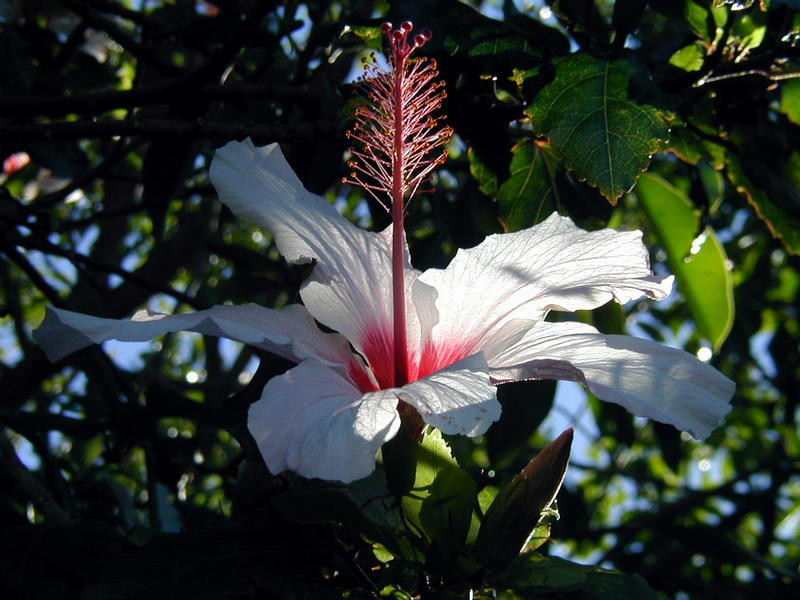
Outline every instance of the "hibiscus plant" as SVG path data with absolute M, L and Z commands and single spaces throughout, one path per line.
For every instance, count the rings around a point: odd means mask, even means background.
M 0 283 L 0 599 L 139 599 L 374 598 L 423 599 L 798 597 L 800 553 L 800 413 L 798 409 L 800 254 L 800 2 L 787 0 L 390 0 L 72 0 L 61 2 L 0 1 Z
M 365 189 L 392 217 L 385 231 L 368 231 L 347 220 L 325 199 L 306 190 L 275 143 L 259 147 L 249 139 L 230 142 L 217 150 L 208 173 L 221 201 L 239 217 L 252 221 L 274 237 L 276 248 L 288 263 L 312 265 L 299 290 L 301 302 L 274 309 L 251 304 L 218 306 L 194 312 L 169 315 L 143 309 L 129 320 L 112 320 L 50 307 L 34 337 L 53 362 L 85 346 L 110 340 L 141 341 L 179 330 L 229 338 L 291 361 L 297 365 L 269 380 L 247 413 L 247 427 L 269 471 L 340 484 L 301 484 L 276 502 L 293 518 L 346 520 L 372 542 L 377 557 L 416 564 L 430 590 L 503 573 L 523 548 L 534 549 L 547 538 L 547 519 L 567 468 L 573 430 L 567 430 L 499 490 L 482 488 L 456 462 L 443 435 L 482 436 L 501 415 L 496 386 L 523 380 L 563 380 L 580 382 L 598 399 L 619 404 L 634 414 L 667 423 L 700 439 L 707 437 L 728 411 L 735 384 L 688 352 L 634 336 L 601 334 L 595 327 L 573 320 L 547 320 L 548 314 L 592 310 L 612 301 L 623 304 L 642 298 L 662 300 L 671 293 L 674 277 L 653 274 L 641 232 L 609 229 L 586 231 L 555 212 L 536 225 L 511 233 L 488 235 L 478 246 L 459 250 L 446 268 L 414 269 L 406 240 L 403 216 L 417 193 L 426 187 L 434 169 L 445 162 L 452 130 L 441 111 L 446 92 L 435 62 L 416 53 L 433 35 L 404 21 L 397 29 L 387 22 L 380 28 L 388 43 L 387 68 L 368 58 L 353 112 L 348 182 Z M 325 508 L 308 508 L 322 489 L 327 495 Z M 640 581 L 623 579 L 623 584 L 650 594 Z

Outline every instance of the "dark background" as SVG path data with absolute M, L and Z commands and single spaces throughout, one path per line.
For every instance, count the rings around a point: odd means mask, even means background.
M 539 429 L 541 421 L 576 425 L 576 447 L 550 542 L 538 550 L 639 575 L 667 598 L 781 598 L 798 594 L 800 549 L 800 319 L 800 125 L 800 3 L 790 0 L 753 2 L 649 1 L 455 2 L 339 2 L 4 0 L 0 6 L 0 244 L 0 593 L 8 598 L 306 598 L 420 593 L 420 568 L 381 568 L 356 524 L 308 523 L 271 501 L 290 484 L 265 472 L 244 425 L 247 407 L 270 377 L 289 368 L 285 362 L 215 338 L 172 334 L 148 344 L 94 346 L 51 365 L 30 338 L 49 305 L 120 319 L 144 307 L 170 312 L 201 309 L 225 302 L 280 306 L 294 300 L 306 271 L 285 265 L 265 234 L 221 206 L 207 177 L 214 148 L 249 135 L 259 144 L 277 141 L 307 189 L 324 195 L 363 227 L 383 228 L 389 216 L 359 190 L 342 184 L 352 78 L 381 21 L 409 19 L 435 36 L 423 50 L 437 60 L 449 94 L 444 109 L 456 134 L 450 159 L 410 208 L 407 230 L 415 267 L 444 266 L 458 247 L 473 246 L 490 233 L 528 227 L 557 209 L 585 227 L 642 228 L 657 271 L 678 273 L 677 293 L 668 302 L 609 307 L 581 316 L 606 332 L 629 331 L 698 352 L 738 384 L 732 411 L 711 437 L 701 444 L 666 426 L 635 419 L 618 407 L 571 395 L 553 411 L 554 384 L 534 382 L 500 388 L 505 417 L 481 440 L 452 440 L 458 462 L 478 479 L 491 468 L 497 482 L 508 482 L 558 431 Z M 559 139 L 551 124 L 563 105 L 547 105 L 548 94 L 574 84 L 569 111 L 591 113 L 597 101 L 591 81 L 610 67 L 620 77 L 611 93 L 619 106 L 606 123 L 591 122 L 577 147 Z M 621 136 L 605 162 L 587 158 L 596 128 Z M 600 597 L 581 590 L 551 597 Z M 649 179 L 631 192 L 642 169 Z

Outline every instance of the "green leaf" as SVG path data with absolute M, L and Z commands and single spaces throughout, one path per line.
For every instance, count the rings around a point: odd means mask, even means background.
M 743 55 L 760 46 L 764 40 L 766 33 L 766 13 L 760 12 L 750 12 L 735 20 L 733 26 L 731 33 L 735 40 L 737 51 Z
M 551 526 L 550 518 L 545 515 L 542 520 L 534 529 L 527 541 L 522 553 L 534 551 L 550 540 Z M 557 515 L 557 511 L 551 511 L 553 515 Z
M 721 170 L 725 164 L 725 148 L 714 141 L 718 132 L 713 124 L 714 116 L 704 107 L 695 107 L 691 126 L 672 122 L 669 141 L 665 149 L 673 154 L 682 161 L 696 166 L 700 161 L 706 161 L 714 169 Z
M 598 188 L 613 205 L 622 194 L 633 186 L 639 173 L 647 167 L 651 156 L 668 136 L 668 129 L 658 110 L 652 106 L 639 103 L 629 96 L 629 87 L 636 70 L 629 62 L 622 60 L 611 62 L 596 59 L 586 54 L 574 54 L 554 61 L 556 73 L 554 80 L 542 90 L 524 111 L 531 117 L 536 134 L 548 137 L 555 155 L 581 179 Z
M 727 162 L 726 175 L 739 192 L 745 195 L 759 217 L 764 221 L 772 235 L 781 240 L 787 250 L 793 254 L 800 255 L 800 220 L 773 201 L 772 196 L 757 186 L 746 173 L 738 157 L 729 152 L 726 156 Z M 779 182 L 772 181 L 773 186 Z M 780 197 L 775 193 L 775 198 Z
M 345 486 L 312 480 L 308 481 L 301 478 L 292 478 L 294 489 L 276 495 L 272 500 L 272 504 L 283 517 L 294 523 L 307 524 L 339 523 L 351 528 L 375 544 L 376 555 L 387 560 L 389 555 L 410 560 L 422 560 L 423 556 L 414 545 L 415 540 L 408 537 L 396 499 L 389 492 L 383 472 L 376 471 L 371 475 Z
M 555 180 L 558 167 L 557 162 L 548 150 L 530 141 L 525 141 L 513 146 L 510 167 L 510 177 L 498 188 L 497 199 L 500 209 L 499 218 L 507 232 L 517 231 L 541 221 L 557 207 L 558 197 Z
M 696 164 L 701 160 L 708 158 L 709 155 L 706 147 L 696 134 L 685 127 L 676 127 L 671 130 L 668 148 L 666 150 L 673 154 L 682 161 L 691 164 Z
M 698 36 L 710 45 L 715 45 L 721 38 L 723 34 L 723 30 L 727 17 L 727 10 L 723 7 L 712 7 L 710 10 L 693 0 L 686 2 L 684 11 L 684 15 L 687 21 Z
M 352 33 L 361 39 L 361 40 L 368 48 L 382 52 L 385 38 L 380 27 L 366 26 L 362 26 L 346 27 L 342 34 Z
M 597 189 L 576 180 L 554 155 L 548 143 L 529 140 L 519 141 L 511 150 L 512 159 L 509 166 L 510 176 L 498 188 L 496 196 L 499 208 L 498 218 L 507 232 L 517 231 L 540 222 L 554 210 L 566 211 L 576 223 L 589 228 L 606 225 L 612 209 Z
M 727 337 L 733 322 L 734 306 L 732 291 L 732 277 L 726 266 L 727 256 L 710 226 L 701 231 L 699 214 L 690 201 L 683 193 L 658 176 L 648 173 L 640 177 L 635 192 L 667 255 L 668 266 L 677 278 L 679 290 L 684 295 L 700 334 L 711 342 L 717 350 Z
M 481 523 L 498 493 L 499 489 L 493 485 L 488 485 L 480 489 L 476 497 L 477 506 L 472 516 L 469 534 L 467 540 L 467 545 L 472 545 L 477 537 Z
M 477 490 L 474 482 L 467 472 L 461 469 L 451 454 L 450 449 L 438 430 L 432 429 L 425 434 L 415 451 L 416 473 L 412 488 L 401 500 L 403 513 L 413 526 L 429 540 L 445 541 L 452 546 L 463 544 L 469 528 L 473 504 L 475 500 Z
M 669 59 L 669 64 L 673 65 L 686 71 L 697 71 L 701 69 L 705 58 L 705 54 L 701 48 L 696 44 L 691 44 L 676 51 Z
M 780 87 L 781 95 L 779 110 L 787 116 L 789 120 L 800 126 L 800 79 L 794 79 L 782 83 Z
M 708 209 L 709 213 L 715 214 L 721 205 L 724 199 L 725 187 L 725 181 L 721 172 L 704 162 L 700 162 L 697 166 L 701 182 L 707 198 L 709 208 Z
M 519 53 L 526 54 L 537 54 L 537 49 L 531 45 L 529 41 L 519 36 L 498 37 L 496 28 L 492 27 L 483 27 L 474 31 L 473 36 L 475 43 L 468 49 L 468 55 L 474 57 L 496 57 L 496 55 L 503 53 L 515 54 Z
M 380 591 L 379 597 L 391 600 L 412 600 L 414 596 L 413 596 L 398 585 L 393 584 L 384 587 Z
M 479 188 L 481 192 L 488 196 L 493 196 L 497 193 L 498 187 L 497 177 L 487 165 L 482 161 L 473 147 L 470 147 L 467 152 L 471 175 L 478 183 Z
M 537 596 L 542 597 L 573 592 L 584 592 L 578 597 L 599 600 L 616 600 L 622 598 L 634 598 L 638 600 L 656 600 L 658 596 L 648 585 L 645 580 L 637 575 L 628 575 L 618 572 L 597 567 L 580 565 L 563 559 L 532 554 L 527 554 L 515 561 L 504 574 L 501 583 L 515 592 L 527 597 Z

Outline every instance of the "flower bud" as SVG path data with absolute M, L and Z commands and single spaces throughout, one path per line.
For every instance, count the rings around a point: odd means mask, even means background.
M 524 547 L 530 535 L 540 520 L 543 512 L 553 501 L 562 483 L 567 467 L 573 435 L 571 427 L 542 450 L 510 483 L 498 492 L 483 521 L 472 551 L 472 558 L 493 571 L 500 571 L 513 561 Z

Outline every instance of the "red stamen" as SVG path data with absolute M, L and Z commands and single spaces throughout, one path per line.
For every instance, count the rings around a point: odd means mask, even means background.
M 404 71 L 402 67 L 394 70 L 394 137 L 392 185 L 392 242 L 393 306 L 394 360 L 394 384 L 397 388 L 408 382 L 408 376 L 406 364 L 407 350 L 406 319 L 404 280 L 404 192 L 402 185 L 404 173 L 404 148 L 403 111 L 396 108 L 403 106 L 403 80 Z M 407 22 L 402 27 L 409 30 L 411 24 Z
M 445 95 L 442 82 L 436 81 L 438 74 L 435 61 L 423 58 L 408 60 L 413 52 L 431 39 L 430 31 L 422 30 L 409 45 L 408 37 L 414 26 L 407 21 L 393 31 L 391 23 L 384 23 L 381 30 L 389 41 L 390 51 L 388 59 L 392 71 L 382 73 L 373 61 L 365 64 L 365 75 L 361 79 L 366 101 L 355 110 L 355 123 L 347 135 L 355 144 L 349 151 L 353 158 L 347 165 L 353 170 L 345 182 L 360 185 L 376 198 L 392 215 L 393 328 L 394 386 L 401 386 L 408 382 L 405 297 L 403 255 L 405 247 L 403 224 L 405 204 L 428 178 L 435 167 L 446 160 L 447 152 L 444 148 L 453 131 L 449 126 L 440 127 L 438 113 Z M 390 209 L 378 193 L 385 193 L 391 203 Z

